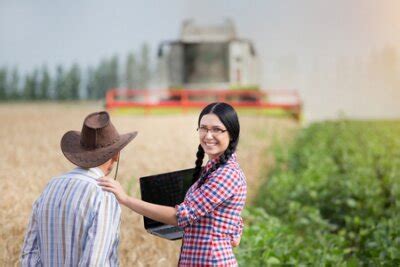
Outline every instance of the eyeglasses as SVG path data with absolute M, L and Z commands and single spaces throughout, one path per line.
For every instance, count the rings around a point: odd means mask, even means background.
M 209 128 L 203 126 L 198 128 L 197 127 L 197 132 L 198 131 L 200 135 L 205 135 L 209 132 L 214 136 L 220 135 L 221 134 L 227 131 L 227 130 L 222 129 L 217 127 L 213 127 L 209 129 Z

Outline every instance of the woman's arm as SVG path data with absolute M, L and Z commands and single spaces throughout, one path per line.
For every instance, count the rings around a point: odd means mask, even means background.
M 119 203 L 142 215 L 157 221 L 165 223 L 171 225 L 177 225 L 176 209 L 173 207 L 166 206 L 154 204 L 140 200 L 136 198 L 128 196 L 123 189 L 119 182 L 111 179 L 99 179 L 98 184 L 106 191 L 112 192 L 116 197 Z

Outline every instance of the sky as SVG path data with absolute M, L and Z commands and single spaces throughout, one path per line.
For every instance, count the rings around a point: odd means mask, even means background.
M 215 0 L 127 1 L 93 1 L 52 1 L 48 0 L 26 1 L 0 0 L 0 66 L 16 67 L 23 71 L 28 71 L 45 63 L 51 68 L 59 64 L 68 65 L 76 62 L 83 66 L 96 65 L 101 59 L 116 54 L 122 56 L 133 50 L 137 51 L 144 42 L 148 43 L 154 54 L 160 41 L 178 39 L 182 21 L 191 18 L 201 24 L 211 24 L 220 22 L 225 18 L 233 19 L 239 36 L 253 41 L 259 56 L 262 88 L 270 89 L 297 89 L 304 102 L 306 118 L 317 119 L 333 118 L 341 114 L 356 118 L 400 118 L 400 107 L 395 100 L 400 100 L 400 89 L 383 78 L 372 79 L 365 70 L 367 61 L 375 53 L 379 53 L 389 47 L 400 53 L 400 0 L 334 0 L 303 0 L 227 1 Z M 344 67 L 348 73 L 341 73 Z M 334 73 L 333 78 L 327 73 Z

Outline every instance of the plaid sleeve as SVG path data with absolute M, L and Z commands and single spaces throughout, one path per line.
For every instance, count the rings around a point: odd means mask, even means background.
M 223 168 L 219 170 L 212 176 L 200 187 L 187 196 L 183 203 L 176 206 L 177 212 L 176 214 L 178 222 L 178 226 L 183 227 L 192 224 L 201 217 L 211 212 L 222 203 L 233 195 L 238 187 L 239 177 L 237 172 L 231 168 Z
M 240 216 L 240 220 L 239 222 L 236 226 L 236 231 L 232 237 L 232 241 L 236 241 L 237 240 L 241 237 L 243 230 L 243 220 Z

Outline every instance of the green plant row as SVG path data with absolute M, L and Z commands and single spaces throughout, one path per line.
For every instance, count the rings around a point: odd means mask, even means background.
M 294 266 L 400 266 L 400 121 L 337 121 L 315 123 L 302 130 L 290 148 L 277 147 L 275 152 L 276 166 L 259 191 L 255 203 L 256 208 L 247 209 L 244 216 L 248 225 L 245 229 L 242 244 L 237 251 L 239 262 L 245 266 L 267 266 L 271 265 Z

